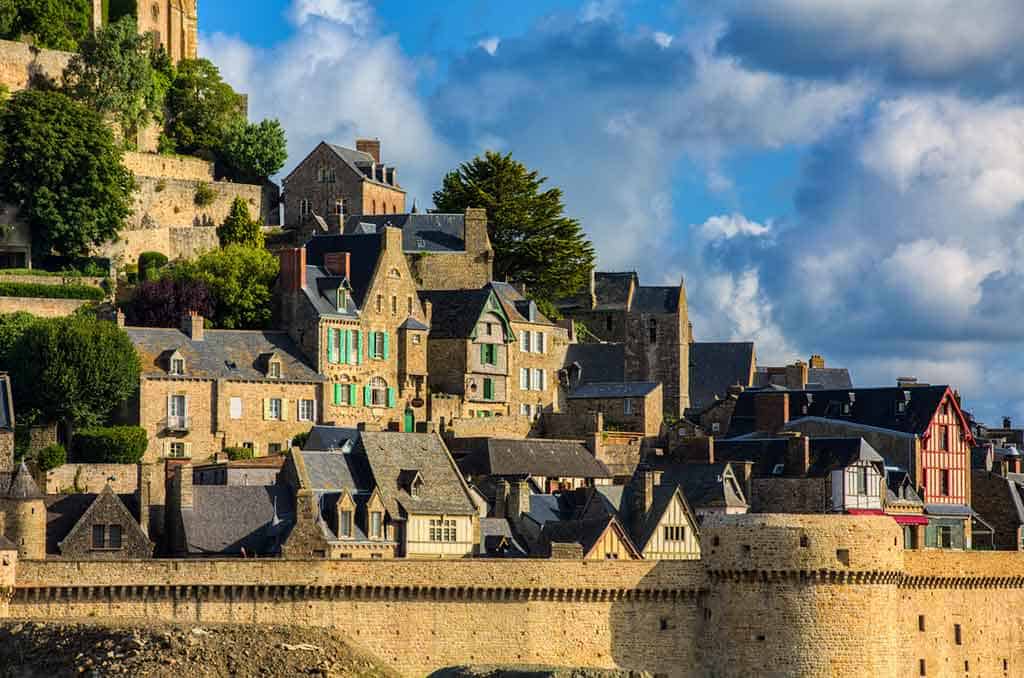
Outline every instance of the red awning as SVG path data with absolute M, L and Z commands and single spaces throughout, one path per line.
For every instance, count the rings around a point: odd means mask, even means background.
M 847 509 L 847 513 L 851 515 L 884 515 L 884 512 L 880 509 L 858 509 L 850 508 L 852 509 Z
M 899 525 L 928 525 L 928 519 L 922 515 L 917 515 L 909 514 L 907 515 L 890 515 Z

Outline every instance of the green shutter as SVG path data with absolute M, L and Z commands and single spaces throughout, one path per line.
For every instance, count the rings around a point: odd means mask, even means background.
M 358 399 L 357 392 L 357 386 L 353 383 L 348 385 L 348 404 L 354 406 L 358 405 L 357 400 Z
M 390 409 L 395 407 L 395 392 L 393 388 L 387 388 L 387 405 Z
M 383 359 L 387 360 L 389 357 L 389 333 L 383 331 Z
M 358 365 L 363 363 L 365 355 L 364 350 L 364 334 L 362 330 L 356 331 L 356 364 Z
M 333 401 L 335 405 L 340 405 L 342 402 L 341 395 L 341 391 L 342 385 L 339 383 L 335 383 L 334 388 Z
M 339 356 L 339 362 L 343 364 L 348 364 L 347 349 L 347 340 L 348 330 L 338 330 Z
M 480 344 L 480 360 L 482 364 L 487 364 L 487 344 Z
M 328 363 L 337 363 L 335 331 L 333 328 L 328 328 L 327 333 L 327 347 Z
M 483 394 L 485 400 L 492 400 L 494 396 L 493 380 L 486 377 L 483 381 Z
M 344 364 L 352 364 L 352 344 L 353 340 L 352 335 L 353 334 L 351 330 L 345 330 L 344 357 Z
M 364 386 L 364 406 L 372 406 L 372 397 L 371 388 L 368 384 Z

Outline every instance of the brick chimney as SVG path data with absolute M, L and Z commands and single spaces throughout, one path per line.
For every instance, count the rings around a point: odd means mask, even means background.
M 650 511 L 653 502 L 653 498 L 654 490 L 659 474 L 658 472 L 648 469 L 641 472 L 640 507 L 644 516 Z
M 810 369 L 825 369 L 825 360 L 820 354 L 814 354 L 810 357 L 809 364 Z
M 290 248 L 282 250 L 279 255 L 280 265 L 280 279 L 283 290 L 289 292 L 298 292 L 306 286 L 306 252 L 305 247 L 299 248 Z
M 486 210 L 482 208 L 466 208 L 464 216 L 464 240 L 467 253 L 473 253 L 492 252 L 492 247 L 488 233 L 488 222 Z
M 375 163 L 381 163 L 381 141 L 377 138 L 358 138 L 356 141 L 356 150 L 358 151 L 367 153 L 373 157 Z
M 789 393 L 783 392 L 767 392 L 755 394 L 754 398 L 755 420 L 755 430 L 759 432 L 774 433 L 780 431 L 789 420 Z
M 346 252 L 325 253 L 324 262 L 324 266 L 332 275 L 343 276 L 347 279 L 351 277 L 350 272 L 351 253 Z
M 204 341 L 204 319 L 202 315 L 195 311 L 189 311 L 183 316 L 181 330 L 194 341 Z
M 785 462 L 785 471 L 787 475 L 805 476 L 810 466 L 810 456 L 809 445 L 810 439 L 799 432 L 786 432 L 787 446 Z
M 383 249 L 403 253 L 403 230 L 398 228 L 389 226 L 383 229 L 384 233 Z
M 785 386 L 792 390 L 801 390 L 805 388 L 808 382 L 808 365 L 800 360 L 791 365 L 785 366 Z

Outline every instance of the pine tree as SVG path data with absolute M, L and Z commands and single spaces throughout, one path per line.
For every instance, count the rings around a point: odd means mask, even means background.
M 233 202 L 228 216 L 223 224 L 216 231 L 223 248 L 233 243 L 255 248 L 264 248 L 264 236 L 261 222 L 252 219 L 246 201 L 236 197 Z
M 470 207 L 486 208 L 489 234 L 495 254 L 494 278 L 524 284 L 528 294 L 550 311 L 555 300 L 575 294 L 585 286 L 594 263 L 594 250 L 578 220 L 565 216 L 561 189 L 543 187 L 547 179 L 506 154 L 487 151 L 483 157 L 476 157 L 445 176 L 442 189 L 433 194 L 434 204 L 439 212 L 461 212 Z

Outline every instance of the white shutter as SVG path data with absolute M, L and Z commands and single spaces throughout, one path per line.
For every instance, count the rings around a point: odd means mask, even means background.
M 242 408 L 243 410 L 242 399 L 239 397 L 232 397 L 230 400 L 230 418 L 236 420 L 242 418 Z
M 169 394 L 167 397 L 167 418 L 170 419 L 173 415 L 173 395 Z

